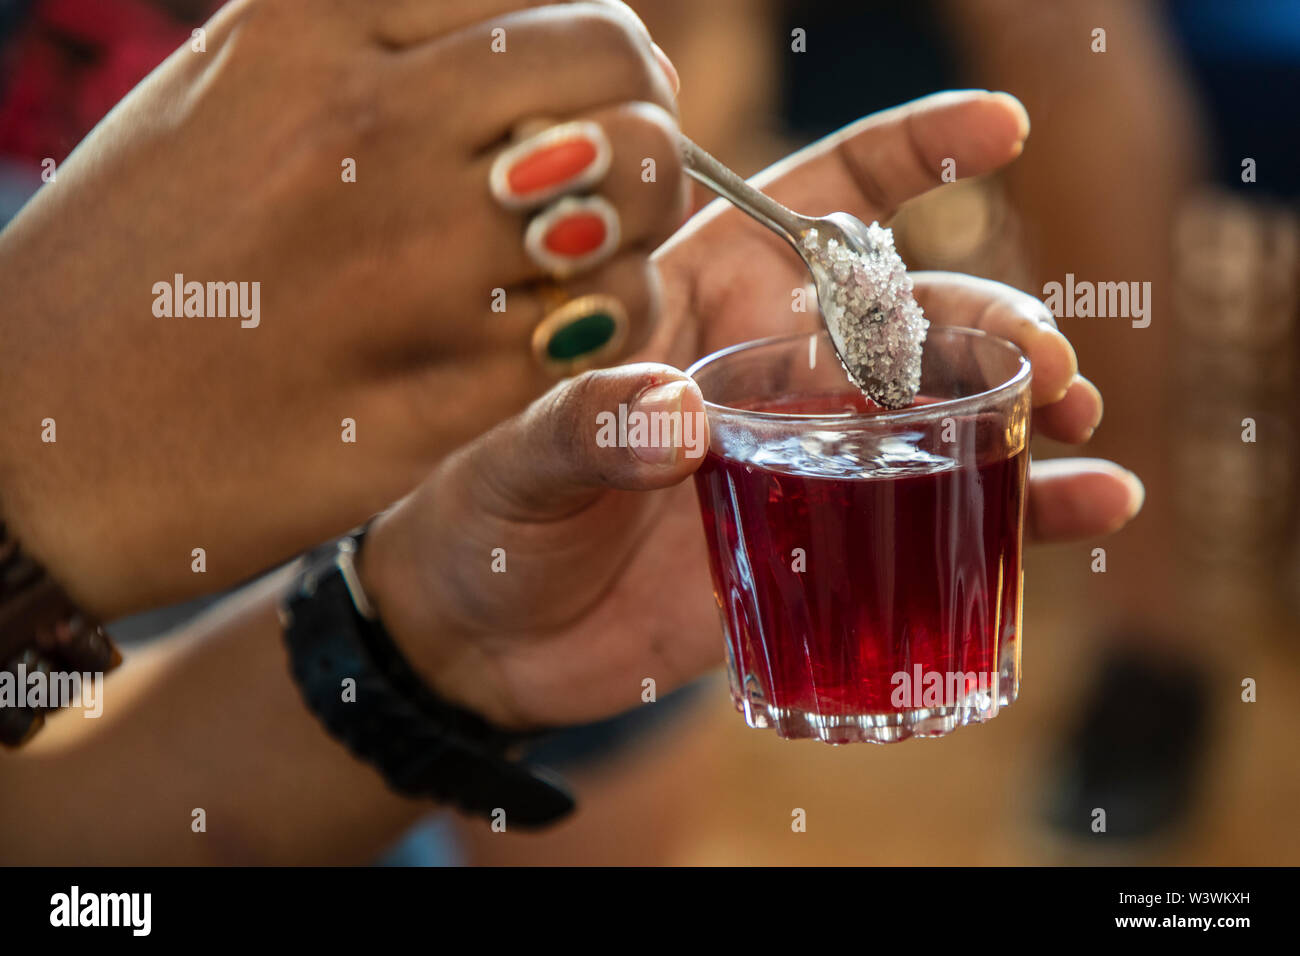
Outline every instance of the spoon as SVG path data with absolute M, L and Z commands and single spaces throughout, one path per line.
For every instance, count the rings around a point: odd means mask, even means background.
M 685 136 L 679 137 L 686 173 L 789 242 L 806 264 L 814 280 L 822 317 L 837 355 L 852 382 L 877 403 L 887 408 L 907 407 L 914 398 L 919 384 L 920 346 L 927 325 L 911 293 L 911 284 L 894 249 L 889 232 L 876 225 L 868 226 L 851 214 L 837 211 L 821 218 L 798 214 L 764 194 Z

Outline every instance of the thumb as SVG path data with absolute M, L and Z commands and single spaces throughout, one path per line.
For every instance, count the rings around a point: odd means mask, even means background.
M 519 415 L 501 424 L 471 448 L 469 466 L 482 504 L 503 517 L 532 521 L 569 515 L 608 490 L 644 491 L 675 485 L 697 470 L 708 448 L 709 436 L 702 396 L 696 384 L 681 371 L 663 364 L 643 363 L 593 371 L 560 383 Z

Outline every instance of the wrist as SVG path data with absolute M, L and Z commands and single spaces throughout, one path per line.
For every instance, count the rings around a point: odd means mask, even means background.
M 376 768 L 393 790 L 406 796 L 429 798 L 487 818 L 503 811 L 522 826 L 541 826 L 571 813 L 575 802 L 562 780 L 517 758 L 529 735 L 511 733 L 471 709 L 477 701 L 448 701 L 448 686 L 437 669 L 428 681 L 416 671 L 406 650 L 413 648 L 426 670 L 428 658 L 417 652 L 421 642 L 399 646 L 379 617 L 375 598 L 391 600 L 392 589 L 383 572 L 389 560 L 397 558 L 398 525 L 381 532 L 365 574 L 376 594 L 363 594 L 362 567 L 378 521 L 372 521 L 363 534 L 353 533 L 319 546 L 306 555 L 279 607 L 292 676 L 305 703 L 329 734 L 343 743 L 358 758 Z
M 492 677 L 484 652 L 457 633 L 438 611 L 437 587 L 430 574 L 432 541 L 414 519 L 412 499 L 407 499 L 377 517 L 370 528 L 357 565 L 360 582 L 382 625 L 417 674 L 440 699 L 474 712 L 502 729 L 523 729 L 527 724 L 520 720 Z

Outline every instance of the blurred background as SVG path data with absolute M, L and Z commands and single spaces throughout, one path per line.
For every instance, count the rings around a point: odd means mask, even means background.
M 1086 373 L 1104 392 L 1108 414 L 1085 452 L 1122 461 L 1146 482 L 1147 506 L 1135 524 L 1108 540 L 1036 549 L 1027 556 L 1023 680 L 1020 700 L 991 724 L 901 746 L 832 748 L 749 730 L 731 708 L 722 674 L 630 716 L 559 735 L 541 756 L 570 775 L 584 798 L 580 815 L 546 835 L 495 834 L 449 815 L 434 815 L 377 863 L 822 864 L 1036 864 L 1041 863 L 1300 864 L 1300 741 L 1300 551 L 1296 373 L 1300 355 L 1300 201 L 1300 3 L 1295 0 L 1076 0 L 1067 4 L 1028 0 L 631 0 L 682 74 L 682 126 L 707 149 L 745 175 L 860 116 L 949 86 L 1010 90 L 1026 104 L 1034 127 L 1022 159 L 1000 175 L 944 186 L 904 209 L 892 224 L 909 267 L 951 269 L 999 279 L 1039 296 L 1048 281 L 1151 282 L 1150 327 L 1115 318 L 1060 318 Z M 93 124 L 218 5 L 204 0 L 0 0 L 0 223 L 37 187 L 42 158 L 62 159 Z M 195 605 L 127 622 L 114 632 L 139 642 L 195 612 Z M 1109 833 L 1090 832 L 1091 808 L 1108 808 Z M 792 808 L 808 812 L 807 833 L 791 832 Z M 1094 547 L 1106 548 L 1106 573 L 1094 573 Z M 1257 701 L 1242 701 L 1244 680 L 1257 683 Z M 804 30 L 806 53 L 791 49 L 794 30 Z M 1036 458 L 1064 451 L 1039 442 Z

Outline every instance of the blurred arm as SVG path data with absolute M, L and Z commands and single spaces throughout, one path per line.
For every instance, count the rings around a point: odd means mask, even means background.
M 103 684 L 103 717 L 85 720 L 77 710 L 51 716 L 47 728 L 24 750 L 0 754 L 0 862 L 7 864 L 284 864 L 365 863 L 431 805 L 394 796 L 376 772 L 352 758 L 343 745 L 330 738 L 304 705 L 289 673 L 275 605 L 292 572 L 285 568 L 247 588 L 176 635 L 134 654 Z M 190 829 L 195 807 L 206 811 L 206 833 Z

